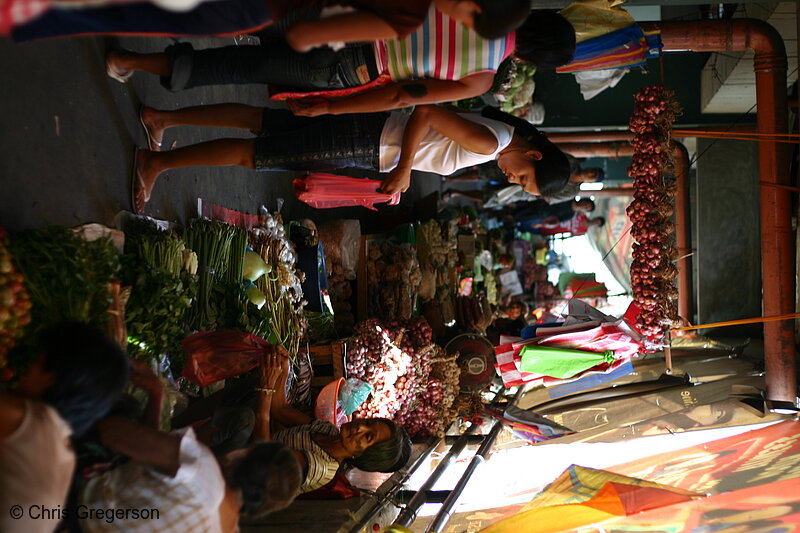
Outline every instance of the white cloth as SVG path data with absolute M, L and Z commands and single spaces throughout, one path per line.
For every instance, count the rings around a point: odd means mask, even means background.
M 607 89 L 615 87 L 629 71 L 629 69 L 603 69 L 605 70 L 584 71 L 574 72 L 575 78 L 579 85 L 584 100 L 588 101 Z
M 75 455 L 70 442 L 71 428 L 52 407 L 38 401 L 24 400 L 25 414 L 19 427 L 7 438 L 0 443 L 0 530 L 4 533 L 48 533 L 54 530 L 61 518 L 59 509 L 64 509 L 67 495 L 75 466 Z M 22 516 L 18 519 L 12 518 L 11 506 L 22 506 Z M 48 511 L 46 515 L 42 513 L 43 509 Z
M 537 197 L 527 192 L 519 185 L 510 185 L 497 191 L 485 202 L 484 207 L 487 208 L 494 208 L 509 205 L 518 202 L 524 202 L 536 200 Z
M 497 150 L 490 154 L 478 154 L 467 150 L 454 141 L 431 129 L 421 142 L 411 167 L 415 170 L 432 172 L 442 175 L 448 175 L 460 169 L 494 160 L 500 152 L 511 143 L 514 128 L 501 122 L 470 113 L 458 114 L 464 119 L 486 126 L 498 140 Z M 399 112 L 391 112 L 382 131 L 380 142 L 379 171 L 388 172 L 397 166 L 400 156 L 403 134 L 410 116 Z
M 81 527 L 85 533 L 125 532 L 130 533 L 221 533 L 222 529 L 219 508 L 225 495 L 226 485 L 217 461 L 210 449 L 198 442 L 193 430 L 189 427 L 172 433 L 183 434 L 180 445 L 179 468 L 174 477 L 169 477 L 142 463 L 132 461 L 90 480 L 81 492 L 80 503 L 90 509 L 111 510 L 137 510 L 141 515 L 116 518 L 110 522 L 100 519 L 81 519 Z

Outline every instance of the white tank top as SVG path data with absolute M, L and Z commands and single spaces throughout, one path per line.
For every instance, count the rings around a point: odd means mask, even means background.
M 458 114 L 465 119 L 486 126 L 497 137 L 498 146 L 492 154 L 480 154 L 467 150 L 454 141 L 431 129 L 420 144 L 412 166 L 414 170 L 432 172 L 442 175 L 448 175 L 460 169 L 494 160 L 500 151 L 507 147 L 511 142 L 514 128 L 504 123 L 473 113 Z M 391 112 L 382 131 L 380 143 L 379 170 L 386 173 L 396 167 L 400 156 L 403 134 L 410 115 L 399 112 Z
M 25 400 L 25 415 L 19 428 L 0 444 L 0 530 L 4 533 L 51 533 L 60 521 L 60 514 L 66 507 L 66 499 L 75 466 L 75 456 L 70 442 L 71 428 L 52 407 L 40 402 Z M 20 506 L 22 515 L 19 519 L 11 518 L 11 506 Z

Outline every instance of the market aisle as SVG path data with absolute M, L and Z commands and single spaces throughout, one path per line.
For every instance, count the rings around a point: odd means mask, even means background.
M 130 84 L 121 84 L 105 76 L 104 58 L 106 47 L 121 46 L 143 52 L 160 51 L 173 40 L 164 38 L 128 38 L 120 39 L 82 38 L 44 41 L 17 45 L 8 40 L 0 40 L 0 69 L 7 79 L 0 86 L 0 103 L 2 144 L 0 158 L 0 224 L 12 230 L 52 223 L 70 226 L 90 221 L 111 224 L 117 211 L 130 208 L 130 176 L 134 146 L 145 146 L 145 136 L 137 118 L 140 104 L 169 109 L 202 104 L 233 102 L 261 105 L 268 103 L 263 85 L 205 87 L 172 94 L 161 87 L 156 77 L 137 73 Z M 291 192 L 291 181 L 298 173 L 273 172 L 266 175 L 235 167 L 180 169 L 163 174 L 145 213 L 162 219 L 185 221 L 195 215 L 198 196 L 238 210 L 253 212 L 262 204 L 274 209 L 278 198 L 286 199 L 285 210 L 294 218 L 310 217 L 319 220 L 335 218 L 359 218 L 371 225 L 388 216 L 402 216 L 416 199 L 440 188 L 440 180 L 434 176 L 418 178 L 399 207 L 382 209 L 377 215 L 360 208 L 318 211 L 297 202 Z M 165 134 L 165 146 L 182 146 L 221 137 L 248 136 L 243 132 L 221 129 L 176 128 Z M 234 39 L 191 39 L 197 47 L 229 45 Z

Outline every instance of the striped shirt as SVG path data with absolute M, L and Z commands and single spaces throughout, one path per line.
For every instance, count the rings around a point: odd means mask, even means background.
M 339 433 L 338 429 L 330 423 L 319 420 L 314 420 L 307 424 L 286 429 L 273 435 L 273 439 L 284 444 L 289 448 L 300 451 L 306 456 L 308 465 L 308 472 L 300 488 L 300 493 L 310 492 L 323 486 L 332 480 L 339 468 L 339 461 L 324 450 L 313 440 L 312 435 L 316 433 L 327 435 L 335 435 Z
M 472 74 L 484 72 L 495 72 L 502 61 L 515 50 L 515 33 L 513 32 L 499 39 L 491 40 L 482 38 L 477 33 L 437 10 L 432 2 L 424 23 L 403 39 L 394 38 L 375 42 L 376 60 L 379 72 L 388 72 L 391 78 L 396 81 L 425 78 L 448 80 L 457 80 Z

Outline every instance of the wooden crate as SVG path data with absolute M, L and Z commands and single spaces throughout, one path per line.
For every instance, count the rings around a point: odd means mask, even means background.
M 314 375 L 311 384 L 311 388 L 323 387 L 332 381 L 344 376 L 344 367 L 345 343 L 340 340 L 329 345 L 312 346 L 309 348 Z

